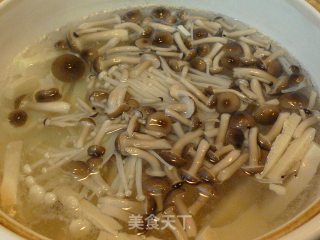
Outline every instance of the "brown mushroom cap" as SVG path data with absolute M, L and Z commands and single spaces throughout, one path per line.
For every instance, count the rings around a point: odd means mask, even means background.
M 286 93 L 280 96 L 279 100 L 280 102 L 280 106 L 285 109 L 295 110 L 298 109 L 302 109 L 307 108 L 308 104 L 309 101 L 307 97 L 301 93 L 297 92 L 294 92 L 290 93 Z
M 231 70 L 236 67 L 239 67 L 241 63 L 240 58 L 238 57 L 225 54 L 221 59 L 220 61 L 221 65 L 224 69 Z
M 59 91 L 59 89 L 55 88 L 51 88 L 49 89 L 41 90 L 36 92 L 35 95 L 35 100 L 38 102 L 51 102 L 59 100 L 62 96 Z
M 197 55 L 201 57 L 204 57 L 208 55 L 211 49 L 211 48 L 210 44 L 202 44 L 198 46 L 197 49 Z
M 91 173 L 95 173 L 99 171 L 99 169 L 101 166 L 103 162 L 103 159 L 100 157 L 92 157 L 87 160 L 87 163 L 89 167 Z
M 281 79 L 280 79 L 274 84 L 273 85 L 271 92 L 268 93 L 269 95 L 280 94 L 282 90 L 286 89 L 289 85 L 289 79 L 287 78 L 283 78 Z
M 205 157 L 206 161 L 207 161 L 213 164 L 215 164 L 220 161 L 220 159 L 215 153 L 216 149 L 217 150 L 215 146 L 210 145 L 210 147 L 206 154 L 206 159 Z
M 140 24 L 142 20 L 143 16 L 140 10 L 136 9 L 128 11 L 125 15 L 124 13 L 123 20 L 127 22 L 132 22 L 138 24 Z
M 271 149 L 272 143 L 273 142 L 269 142 L 271 141 L 263 135 L 261 134 L 259 134 L 258 137 L 258 143 L 261 148 L 268 151 Z
M 66 50 L 70 49 L 68 42 L 65 40 L 59 40 L 61 41 L 57 41 L 54 45 L 55 49 L 59 50 L 63 51 L 61 50 Z
M 158 151 L 158 153 L 165 161 L 171 165 L 179 168 L 185 165 L 187 161 L 183 158 L 176 154 L 170 151 L 166 150 L 160 150 L 162 151 Z
M 208 183 L 212 183 L 211 184 L 215 182 L 215 180 L 213 176 L 204 168 L 202 168 L 198 171 L 198 175 L 201 180 Z
M 274 60 L 269 63 L 268 62 L 267 68 L 267 72 L 272 75 L 276 77 L 277 77 L 281 76 L 283 72 L 283 68 L 279 60 L 275 59 L 277 60 Z
M 213 185 L 206 183 L 202 183 L 196 186 L 196 187 L 199 192 L 199 193 L 201 196 L 209 198 L 214 196 L 216 195 Z
M 152 37 L 152 45 L 154 45 L 160 47 L 170 47 L 173 43 L 173 39 L 172 35 L 168 32 L 160 31 L 156 32 L 155 32 Z
M 182 178 L 186 183 L 194 185 L 195 184 L 199 183 L 200 179 L 199 177 L 198 179 L 198 176 L 191 174 L 188 170 L 184 169 L 182 169 L 181 174 L 182 174 Z
M 176 72 L 181 72 L 183 68 L 183 66 L 184 65 L 180 64 L 180 61 L 176 59 L 169 59 L 168 62 L 169 67 Z
M 170 15 L 171 17 L 171 13 L 169 9 L 162 7 L 158 7 L 154 9 L 153 9 L 151 13 L 151 17 L 156 20 L 164 20 L 168 18 Z
M 90 174 L 90 170 L 88 165 L 86 162 L 80 161 L 70 161 L 62 166 L 62 169 L 70 174 L 77 179 L 83 179 L 87 178 Z
M 207 65 L 205 61 L 201 58 L 200 57 L 197 57 L 193 58 L 190 62 L 191 67 L 197 69 L 198 71 L 205 72 L 207 67 Z
M 232 41 L 233 42 L 228 42 L 228 43 L 224 45 L 222 50 L 224 51 L 226 55 L 232 57 L 236 57 L 238 58 L 243 56 L 243 50 L 241 46 L 236 42 Z
M 142 49 L 146 48 L 152 44 L 152 41 L 148 38 L 139 38 L 141 39 L 137 39 L 135 42 L 135 44 L 138 48 Z
M 78 57 L 72 54 L 65 54 L 56 58 L 52 64 L 51 69 L 51 71 L 54 76 L 54 77 L 63 82 L 74 82 L 80 79 L 84 76 L 86 69 L 85 62 Z
M 235 113 L 230 117 L 229 126 L 229 127 L 234 128 L 250 128 L 255 126 L 256 124 L 255 120 L 252 115 L 248 113 L 238 112 L 236 113 Z
M 143 33 L 141 35 L 142 38 L 150 38 L 154 32 L 154 29 L 150 26 L 145 26 L 144 29 Z
M 164 196 L 170 189 L 170 185 L 168 181 L 164 178 L 154 177 L 150 178 L 149 178 L 143 182 L 144 189 L 147 191 L 148 195 L 153 196 L 162 195 Z
M 196 28 L 198 29 L 194 29 L 193 32 L 193 36 L 194 40 L 198 40 L 200 39 L 207 38 L 209 34 L 208 31 L 202 28 Z
M 277 119 L 281 111 L 279 106 L 275 105 L 264 105 L 262 106 L 261 106 L 255 111 L 254 116 L 255 121 L 260 124 L 265 125 L 270 125 L 274 123 Z
M 227 93 L 223 93 L 217 94 L 216 99 L 217 102 L 216 109 L 219 113 L 232 113 L 238 111 L 240 107 L 241 103 L 239 97 L 235 94 L 234 93 L 226 92 Z
M 166 135 L 170 133 L 172 128 L 172 122 L 170 118 L 163 113 L 165 112 L 157 112 L 150 114 L 147 119 L 146 128 L 149 130 L 160 132 L 166 134 Z
M 241 148 L 244 140 L 245 138 L 243 132 L 240 128 L 229 128 L 226 133 L 225 142 L 226 145 L 231 144 L 237 148 Z
M 11 112 L 10 112 L 8 116 L 9 123 L 15 127 L 19 127 L 23 126 L 26 122 L 28 118 L 28 116 L 26 112 L 22 110 L 15 110 Z
M 92 92 L 89 97 L 89 100 L 93 102 L 103 102 L 108 100 L 109 94 L 109 93 L 103 90 L 96 90 Z
M 289 82 L 289 86 L 294 86 L 299 84 L 305 80 L 305 79 L 304 75 L 303 75 L 299 73 L 294 73 L 290 75 L 288 80 Z
M 95 158 L 102 157 L 105 153 L 106 149 L 102 146 L 98 145 L 94 145 L 90 146 L 87 150 L 87 154 L 92 157 L 97 157 Z

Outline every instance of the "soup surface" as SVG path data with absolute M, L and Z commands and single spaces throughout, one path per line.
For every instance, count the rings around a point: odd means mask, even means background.
M 4 211 L 34 231 L 52 239 L 86 239 L 90 240 L 129 239 L 253 239 L 264 234 L 286 222 L 302 210 L 310 198 L 313 186 L 317 184 L 317 172 L 320 152 L 318 124 L 319 118 L 317 94 L 306 74 L 296 61 L 282 48 L 258 31 L 232 19 L 212 13 L 161 7 L 123 10 L 111 14 L 103 13 L 88 17 L 85 21 L 70 24 L 50 34 L 17 56 L 8 69 L 7 82 L 1 97 L 1 130 L 0 143 L 2 179 L 0 187 L 1 206 Z

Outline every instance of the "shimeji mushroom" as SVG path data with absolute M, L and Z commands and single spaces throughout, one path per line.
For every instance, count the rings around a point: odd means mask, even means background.
M 199 169 L 200 169 L 202 165 L 208 150 L 210 146 L 209 143 L 205 140 L 204 139 L 200 141 L 200 142 L 197 149 L 197 152 L 192 163 L 192 164 L 188 170 L 183 170 L 182 172 L 183 178 L 187 183 L 192 184 L 196 184 L 199 180 L 197 176 L 197 173 Z
M 89 235 L 92 231 L 93 226 L 92 225 L 88 220 L 80 218 L 76 218 L 78 219 L 72 219 L 72 220 L 69 226 L 69 231 L 73 238 L 85 238 L 89 236 Z
M 71 105 L 67 102 L 62 101 L 50 102 L 35 102 L 29 101 L 26 99 L 24 99 L 21 103 L 20 107 L 22 110 L 25 109 L 30 109 L 36 111 L 52 113 L 67 113 L 70 111 Z
M 139 77 L 142 73 L 150 67 L 152 66 L 157 69 L 158 68 L 160 67 L 160 62 L 158 58 L 154 55 L 150 54 L 145 54 L 141 56 L 141 63 L 139 64 L 130 71 L 130 77 L 135 78 Z
M 259 107 L 254 113 L 254 115 L 253 115 L 256 122 L 263 125 L 271 125 L 275 123 L 281 111 L 279 106 L 275 105 L 266 104 Z
M 122 85 L 122 84 L 114 88 L 109 95 L 106 108 L 105 107 L 105 112 L 107 113 L 109 117 L 114 118 L 118 117 L 119 116 L 124 112 L 128 111 L 129 110 L 129 106 L 125 103 L 125 100 L 127 92 L 128 87 L 126 85 Z
M 165 167 L 164 170 L 171 183 L 171 187 L 174 189 L 179 188 L 183 185 L 183 181 L 180 176 L 178 172 L 176 167 L 172 167 L 172 168 Z
M 241 168 L 249 159 L 249 154 L 247 153 L 242 153 L 236 160 L 236 161 L 232 163 L 232 164 L 225 168 L 217 174 L 216 179 L 218 182 L 222 183 L 224 182 L 233 176 L 233 174 Z
M 121 55 L 113 55 L 106 59 L 100 58 L 99 58 L 95 61 L 94 66 L 95 71 L 99 73 L 105 70 L 109 70 L 109 68 L 115 65 L 127 63 L 125 64 L 139 64 L 140 62 L 140 57 L 135 56 Z
M 233 72 L 234 77 L 238 78 L 242 78 L 250 80 L 254 79 L 254 78 L 266 83 L 269 83 L 276 84 L 278 81 L 275 77 L 268 73 L 262 70 L 254 68 L 235 68 L 234 67 Z
M 59 89 L 55 88 L 49 88 L 51 89 L 46 89 L 40 90 L 35 93 L 34 97 L 37 102 L 53 102 L 58 100 L 62 97 L 59 91 Z
M 126 41 L 129 39 L 128 30 L 122 29 L 114 29 L 110 30 L 107 30 L 99 32 L 96 32 L 80 36 L 76 36 L 73 32 L 69 32 L 67 36 L 68 42 L 72 49 L 78 52 L 81 52 L 86 49 L 87 45 L 98 41 L 107 41 L 113 38 L 118 38 L 122 41 Z
M 249 89 L 249 84 L 247 80 L 242 79 L 238 79 L 236 82 L 236 83 L 239 87 L 239 88 L 242 92 L 245 95 L 250 99 L 255 100 L 257 99 L 257 95 Z
M 116 14 L 111 18 L 105 19 L 100 21 L 86 22 L 81 24 L 78 28 L 81 29 L 86 29 L 95 27 L 100 26 L 108 26 L 116 24 L 121 22 L 121 17 L 117 14 Z
M 82 161 L 69 161 L 69 162 L 63 165 L 62 164 L 62 169 L 76 179 L 81 180 L 81 179 L 85 179 L 91 174 L 89 166 L 86 162 Z
M 133 22 L 139 24 L 141 23 L 143 16 L 140 10 L 138 9 L 133 9 L 135 10 L 131 10 L 127 12 L 123 15 L 122 19 L 127 22 Z
M 225 139 L 225 138 L 229 123 L 231 115 L 227 113 L 223 113 L 220 118 L 220 122 L 218 134 L 216 138 L 216 144 L 217 148 L 219 148 L 224 145 Z
M 189 215 L 188 209 L 186 205 L 183 200 L 186 191 L 184 189 L 180 188 L 179 189 L 175 189 L 170 191 L 167 196 L 166 199 L 166 203 L 165 205 L 169 206 L 173 204 L 176 208 L 178 213 L 182 215 L 183 216 L 187 216 L 187 218 L 185 222 L 185 230 L 187 234 L 188 237 L 195 237 L 197 233 L 197 228 L 194 220 L 192 216 Z
M 302 121 L 298 126 L 295 131 L 293 136 L 295 139 L 300 137 L 305 131 L 308 128 L 318 123 L 319 121 L 319 117 L 317 116 L 314 116 L 310 117 Z
M 241 148 L 243 144 L 245 138 L 243 132 L 243 130 L 239 128 L 229 128 L 226 133 L 225 140 L 225 144 L 228 145 L 230 144 L 236 147 L 237 148 Z
M 262 171 L 260 175 L 257 176 L 260 178 L 264 178 L 277 162 L 286 149 L 289 144 L 294 132 L 301 120 L 300 116 L 294 113 L 287 118 L 283 124 L 283 128 L 281 134 L 277 136 L 275 140 L 272 145 L 271 149 L 267 157 L 267 161 L 263 171 Z
M 314 139 L 316 132 L 317 131 L 313 128 L 309 128 L 300 136 L 292 142 L 291 143 L 282 156 L 266 175 L 265 177 L 269 179 L 271 179 L 275 181 L 281 181 L 288 173 L 288 172 L 292 166 L 296 163 L 300 161 L 305 155 L 307 151 L 310 147 Z
M 120 152 L 125 155 L 126 148 L 129 147 L 133 147 L 143 149 L 169 149 L 172 147 L 171 146 L 168 141 L 164 139 L 146 140 L 137 139 L 131 138 L 127 136 L 124 134 L 120 134 L 117 138 L 116 142 L 116 146 L 119 152 Z
M 291 93 L 286 93 L 282 95 L 279 97 L 280 105 L 282 108 L 291 110 L 300 109 L 306 109 L 308 105 L 308 99 L 306 96 L 299 92 L 293 92 Z
M 57 79 L 63 82 L 70 83 L 75 82 L 83 78 L 86 71 L 86 66 L 83 60 L 75 55 L 71 54 L 65 54 L 60 56 L 55 59 L 51 66 L 51 71 L 53 76 Z
M 171 119 L 162 112 L 155 112 L 148 115 L 146 125 L 146 129 L 154 131 L 160 132 L 166 135 L 170 133 L 172 128 L 172 123 Z
M 219 162 L 209 169 L 208 168 L 208 173 L 209 173 L 215 178 L 218 173 L 225 168 L 233 163 L 240 155 L 240 151 L 238 150 L 234 150 L 229 153 L 221 160 Z
M 239 110 L 241 101 L 240 101 L 239 97 L 235 94 L 230 92 L 227 92 L 223 93 L 219 93 L 216 97 L 216 101 L 217 103 L 216 108 L 219 113 L 233 113 Z
M 94 120 L 91 118 L 82 118 L 81 120 L 80 118 L 79 125 L 81 125 L 83 127 L 79 137 L 75 145 L 75 147 L 80 148 L 82 148 L 87 138 L 91 131 L 95 128 L 96 124 Z
M 252 91 L 257 97 L 257 101 L 259 105 L 263 105 L 265 103 L 265 99 L 262 89 L 261 85 L 258 80 L 254 78 L 254 79 L 251 80 L 250 85 Z
M 8 119 L 11 125 L 15 127 L 20 127 L 24 126 L 27 121 L 28 117 L 28 115 L 25 111 L 21 110 L 15 110 L 11 112 L 10 112 L 8 116 Z
M 146 180 L 143 184 L 145 190 L 150 197 L 154 198 L 154 199 L 156 203 L 156 208 L 157 212 L 162 212 L 164 209 L 164 199 L 166 195 L 170 189 L 170 186 L 166 179 L 162 178 L 153 177 Z
M 22 161 L 23 141 L 14 141 L 16 142 L 11 142 L 7 144 L 4 158 L 3 167 L 3 174 L 0 192 L 1 194 L 1 206 L 12 216 L 16 216 L 16 206 L 18 202 L 18 195 L 17 197 L 18 190 L 20 165 Z
M 214 191 L 214 189 L 212 185 L 207 183 L 202 183 L 196 186 L 199 195 L 198 197 L 188 209 L 188 211 L 192 216 L 196 216 L 198 212 L 202 209 L 209 200 L 216 195 Z
M 241 112 L 237 112 L 233 114 L 232 114 L 230 118 L 229 125 L 230 128 L 240 128 L 242 129 L 254 127 L 256 124 L 255 120 L 253 116 L 247 113 Z
M 261 155 L 260 150 L 260 148 L 257 142 L 258 136 L 258 128 L 256 127 L 254 127 L 249 130 L 249 165 L 244 169 L 248 172 L 250 173 L 256 171 L 256 169 L 260 169 L 259 163 Z
M 187 133 L 178 140 L 170 150 L 163 150 L 159 151 L 159 155 L 167 162 L 171 165 L 175 166 L 176 167 L 181 167 L 185 165 L 186 164 L 186 160 L 181 157 L 182 151 L 183 153 L 183 148 L 189 143 L 191 143 L 194 139 L 203 135 L 204 134 L 203 130 L 199 129 L 195 130 L 195 131 Z
M 264 134 L 259 134 L 258 139 L 259 144 L 262 148 L 266 150 L 270 150 L 272 143 L 280 133 L 283 127 L 284 123 L 288 118 L 290 115 L 290 113 L 285 112 L 281 112 L 283 113 L 280 113 L 276 121 L 268 132 L 267 134 L 263 135 Z
M 87 152 L 88 156 L 97 158 L 101 157 L 105 154 L 106 150 L 103 146 L 99 145 L 92 145 L 88 147 Z

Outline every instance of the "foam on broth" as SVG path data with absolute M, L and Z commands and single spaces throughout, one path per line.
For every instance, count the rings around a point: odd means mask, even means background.
M 27 109 L 28 119 L 25 125 L 21 127 L 12 127 L 8 121 L 8 115 L 13 109 L 13 101 L 22 94 L 32 95 L 37 90 L 54 86 L 58 87 L 62 93 L 64 101 L 70 103 L 71 107 L 70 112 L 78 112 L 77 96 L 86 101 L 90 74 L 94 74 L 93 70 L 87 69 L 86 78 L 71 85 L 60 82 L 52 77 L 50 71 L 52 62 L 60 55 L 68 51 L 58 51 L 54 46 L 57 41 L 64 39 L 67 33 L 84 21 L 71 23 L 46 36 L 35 45 L 30 47 L 16 57 L 9 69 L 8 74 L 9 83 L 4 92 L 1 102 L 1 125 L 2 133 L 0 137 L 0 153 L 4 156 L 7 143 L 23 139 L 24 146 L 22 168 L 27 164 L 31 165 L 42 159 L 49 153 L 57 154 L 74 148 L 73 144 L 81 132 L 81 127 L 70 127 L 44 126 L 44 120 L 56 117 L 57 114 Z M 259 183 L 253 176 L 249 176 L 239 170 L 229 179 L 222 183 L 214 184 L 218 197 L 209 200 L 194 218 L 199 231 L 207 226 L 211 227 L 220 239 L 245 239 L 252 239 L 262 235 L 289 220 L 305 207 L 304 203 L 316 183 L 316 177 L 296 200 L 290 203 L 286 211 L 274 216 L 268 212 L 260 210 L 267 206 L 266 200 L 271 198 L 276 194 L 268 189 L 268 184 Z M 30 188 L 24 179 L 29 175 L 21 170 L 21 178 L 19 182 L 18 201 L 14 217 L 20 222 L 40 233 L 53 239 L 78 239 L 75 235 L 70 233 L 69 225 L 72 219 L 86 219 L 85 214 L 67 212 L 60 199 L 49 207 L 30 198 Z M 98 196 L 85 189 L 71 176 L 62 172 L 60 167 L 49 172 L 49 178 L 41 168 L 37 168 L 30 174 L 46 191 L 51 192 L 60 187 L 69 186 L 96 205 L 99 197 L 109 195 L 105 192 Z M 103 159 L 106 163 L 100 170 L 103 179 L 111 186 L 117 174 L 116 160 Z M 129 10 L 122 10 L 111 14 L 105 12 L 96 14 L 85 19 L 85 23 L 109 18 L 116 14 L 122 16 Z M 188 193 L 184 201 L 188 207 L 193 204 L 198 195 L 193 186 L 185 183 L 184 187 Z M 149 231 L 140 237 L 156 237 L 160 239 L 175 239 L 171 232 L 167 230 L 161 232 Z M 203 17 L 202 21 L 210 20 L 217 22 L 217 14 L 187 10 L 188 15 Z M 101 230 L 94 224 L 90 223 L 89 233 L 80 239 L 96 240 Z M 252 51 L 257 49 L 274 52 L 281 49 L 276 43 L 270 42 L 271 49 L 250 45 Z M 248 26 L 227 17 L 222 17 L 231 26 L 236 24 L 238 29 L 248 29 Z M 306 78 L 307 86 L 298 91 L 309 96 L 312 88 L 306 73 L 302 69 L 302 73 Z M 270 39 L 257 32 L 254 39 L 263 45 L 269 43 Z M 293 65 L 298 65 L 294 59 L 286 54 L 284 63 L 289 64 L 283 68 Z M 108 142 L 113 142 L 117 132 L 107 136 L 103 143 L 109 147 Z M 154 8 L 146 8 L 141 10 L 145 16 L 149 15 Z M 101 89 L 107 86 L 108 92 L 112 90 L 112 84 L 96 87 Z M 260 126 L 261 131 L 267 132 L 271 126 Z M 192 29 L 196 24 L 191 20 L 191 25 L 184 27 L 188 30 Z M 126 224 L 122 222 L 126 233 L 135 234 L 137 232 L 126 230 Z M 224 74 L 230 79 L 233 71 L 225 71 Z M 118 44 L 121 45 L 134 44 L 133 40 Z M 316 115 L 317 105 L 308 110 L 314 110 L 312 114 Z M 127 198 L 135 202 L 135 194 Z M 165 106 L 161 103 L 155 105 L 161 109 Z M 173 12 L 179 12 L 181 9 L 169 9 Z M 266 95 L 266 101 L 275 98 Z M 298 114 L 304 114 L 295 110 L 289 110 Z M 173 144 L 177 139 L 173 138 L 169 140 Z M 176 102 L 170 100 L 167 104 L 172 104 Z M 184 127 L 184 131 L 190 131 L 188 127 Z M 89 113 L 82 116 L 90 117 Z M 210 24 L 205 26 L 210 30 Z M 202 90 L 202 85 L 196 85 Z M 230 33 L 235 30 L 229 28 Z M 145 172 L 143 178 L 147 179 Z M 236 86 L 234 89 L 241 91 Z M 111 196 L 117 195 L 116 191 Z M 207 113 L 206 118 L 211 117 Z M 279 209 L 273 209 L 275 213 Z M 102 123 L 101 119 L 96 121 Z M 84 157 L 80 156 L 82 162 Z M 214 117 L 219 120 L 219 116 Z

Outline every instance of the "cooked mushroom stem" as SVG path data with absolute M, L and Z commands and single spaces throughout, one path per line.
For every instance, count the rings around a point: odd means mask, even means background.
M 183 129 L 181 124 L 178 122 L 176 122 L 172 124 L 172 126 L 173 130 L 178 137 L 182 137 L 185 133 Z
M 195 131 L 187 133 L 176 142 L 172 148 L 172 152 L 176 153 L 177 155 L 181 156 L 183 149 L 187 144 L 191 142 L 198 137 L 202 136 L 204 134 L 203 130 L 199 129 L 198 129 Z
M 261 177 L 265 177 L 268 172 L 272 169 L 286 149 L 289 144 L 294 132 L 301 120 L 301 117 L 295 113 L 292 113 L 284 123 L 282 133 L 276 137 L 276 139 L 273 143 L 270 152 L 267 157 L 267 163 L 266 163 L 263 171 L 260 175 Z
M 309 101 L 307 109 L 311 110 L 315 107 L 318 93 L 314 90 L 312 90 L 309 98 Z
M 132 147 L 128 147 L 124 150 L 130 155 L 135 156 L 144 160 L 148 162 L 149 163 L 151 168 L 146 171 L 148 175 L 152 176 L 156 176 L 161 177 L 165 176 L 165 173 L 161 168 L 159 161 L 151 154 L 147 152 L 137 148 Z
M 220 62 L 222 58 L 225 54 L 225 53 L 226 52 L 222 51 L 216 55 L 213 60 L 212 65 L 212 70 L 214 73 L 218 73 L 222 71 L 223 69 L 224 68 L 220 66 Z
M 183 124 L 189 127 L 192 127 L 192 121 L 182 116 L 178 113 L 169 107 L 168 106 L 165 110 L 166 115 L 174 118 Z
M 176 27 L 174 27 L 166 25 L 160 23 L 150 22 L 148 25 L 154 29 L 157 30 L 164 31 L 168 32 L 173 33 L 176 31 Z
M 231 32 L 224 32 L 224 33 L 227 37 L 234 38 L 238 37 L 243 36 L 251 35 L 257 32 L 257 30 L 255 29 L 246 29 L 244 30 L 239 30 Z
M 272 127 L 266 135 L 259 134 L 259 141 L 263 148 L 266 148 L 266 150 L 270 150 L 271 146 L 272 143 L 275 139 L 280 133 L 282 129 L 284 123 L 288 118 L 290 115 L 290 113 L 285 112 L 281 113 L 280 113 L 276 121 Z
M 98 26 L 113 25 L 121 22 L 121 17 L 118 15 L 114 15 L 114 17 L 104 20 L 100 21 L 88 22 L 82 24 L 77 28 L 82 29 L 86 29 L 96 27 Z
M 84 126 L 82 130 L 79 138 L 78 141 L 77 141 L 75 146 L 78 148 L 84 147 L 83 146 L 85 141 L 90 132 L 91 128 L 90 126 Z
M 256 100 L 257 99 L 257 95 L 248 88 L 249 87 L 249 83 L 245 80 L 244 79 L 240 79 L 239 82 L 239 87 L 240 89 L 243 93 L 244 94 L 249 98 L 253 100 Z
M 219 162 L 212 167 L 209 171 L 210 172 L 212 176 L 216 176 L 219 172 L 234 162 L 240 155 L 240 151 L 238 150 L 234 150 L 229 153 Z
M 138 118 L 135 114 L 134 117 L 133 115 L 129 121 L 127 129 L 127 133 L 129 137 L 132 137 L 135 130 L 136 125 L 138 122 L 137 123 Z
M 218 134 L 216 140 L 216 145 L 218 149 L 223 146 L 225 139 L 226 133 L 229 123 L 231 115 L 227 113 L 225 113 L 221 115 L 220 120 L 220 124 Z
M 124 170 L 123 161 L 120 154 L 117 153 L 115 154 L 116 158 L 116 163 L 119 175 L 120 175 L 121 182 L 124 188 L 125 194 L 126 196 L 130 196 L 131 194 L 131 192 L 128 187 L 128 183 L 126 175 Z
M 183 226 L 181 225 L 180 221 L 173 210 L 173 207 L 170 207 L 164 211 L 164 214 L 168 216 L 174 216 L 174 221 L 175 225 L 173 227 L 170 223 L 169 226 L 169 228 L 171 232 L 172 232 L 176 239 L 177 240 L 188 240 L 188 236 L 187 236 Z
M 227 38 L 219 37 L 206 37 L 208 38 L 204 38 L 197 40 L 191 41 L 192 46 L 195 46 L 206 43 L 219 43 L 226 44 L 228 42 Z
M 265 102 L 265 100 L 261 86 L 258 80 L 256 79 L 252 79 L 250 83 L 251 89 L 256 96 L 257 96 L 257 100 L 260 105 L 263 105 Z
M 142 189 L 142 172 L 143 168 L 142 163 L 142 159 L 140 158 L 138 158 L 136 162 L 136 176 L 135 180 L 136 186 L 136 193 L 137 191 L 136 199 L 139 201 L 143 201 L 145 200 L 145 196 Z
M 61 101 L 53 102 L 48 102 L 38 103 L 23 101 L 21 104 L 21 108 L 26 108 L 31 109 L 37 111 L 49 112 L 54 113 L 68 113 L 71 107 L 69 103 Z
M 166 175 L 170 180 L 173 188 L 176 188 L 181 186 L 183 182 L 183 181 L 178 173 L 177 169 L 178 168 L 174 167 L 170 169 L 166 167 L 165 166 L 164 170 L 166 174 Z
M 240 41 L 239 44 L 242 48 L 244 55 L 244 57 L 242 57 L 242 61 L 246 63 L 249 63 L 254 62 L 255 59 L 253 55 L 252 54 L 250 47 L 247 43 Z
M 186 57 L 190 52 L 190 51 L 185 45 L 183 41 L 179 32 L 177 32 L 173 34 L 174 39 L 180 50 L 181 51 L 185 54 Z
M 95 145 L 99 145 L 101 142 L 106 132 L 106 129 L 113 123 L 109 120 L 106 120 L 102 125 L 98 131 L 95 137 L 93 142 L 94 142 Z
M 117 53 L 121 53 L 134 52 L 139 52 L 142 50 L 137 47 L 133 46 L 120 46 L 118 47 L 114 47 L 106 50 L 105 52 L 108 56 L 109 55 Z
M 254 127 L 249 130 L 249 154 L 249 165 L 252 166 L 257 166 L 259 161 L 260 155 L 260 151 L 259 147 L 257 143 L 258 132 L 258 128 L 256 127 Z
M 143 149 L 170 149 L 171 147 L 171 146 L 167 140 L 163 139 L 157 139 L 152 141 L 148 140 L 143 140 L 133 139 L 123 135 L 119 137 L 123 140 L 123 145 L 126 147 L 133 147 Z
M 195 237 L 197 234 L 197 228 L 195 223 L 193 217 L 189 215 L 188 209 L 186 205 L 180 196 L 177 196 L 175 199 L 175 205 L 179 214 L 180 214 L 183 216 L 188 216 L 188 218 L 185 222 L 185 230 L 187 234 L 188 237 Z
M 266 177 L 270 179 L 273 179 L 277 181 L 281 181 L 282 179 L 290 170 L 297 162 L 301 161 L 304 156 L 311 145 L 314 139 L 316 132 L 317 131 L 313 128 L 309 128 L 301 135 L 297 139 L 292 142 L 282 156 L 271 170 L 267 173 Z
M 144 29 L 142 27 L 135 23 L 131 22 L 124 22 L 126 23 L 121 23 L 114 25 L 114 29 L 129 29 L 134 31 L 138 33 L 138 34 L 142 34 L 144 31 Z
M 104 60 L 100 60 L 98 63 L 98 69 L 104 70 L 108 70 L 111 67 L 118 64 L 124 63 L 133 64 L 137 64 L 140 62 L 140 58 L 139 57 L 120 55 L 116 56 L 114 56 L 109 58 L 109 59 Z
M 314 116 L 312 117 L 311 117 L 301 122 L 296 129 L 293 136 L 295 139 L 300 137 L 305 131 L 308 128 L 318 123 L 319 121 L 318 117 Z
M 227 180 L 232 177 L 235 172 L 241 168 L 249 159 L 249 154 L 247 153 L 242 153 L 236 160 L 236 161 L 218 173 L 217 177 L 216 177 L 219 182 L 223 182 Z
M 189 213 L 193 216 L 196 216 L 197 214 L 204 205 L 208 202 L 209 198 L 210 197 L 205 196 L 200 194 L 196 201 L 188 208 Z
M 213 58 L 214 58 L 223 47 L 223 44 L 219 43 L 215 43 L 213 47 L 210 52 L 209 52 L 207 56 L 204 57 L 204 59 L 207 63 L 209 65 L 213 64 L 212 63 Z
M 208 142 L 207 141 L 203 139 L 204 140 L 201 140 L 198 146 L 197 152 L 194 159 L 192 164 L 188 171 L 190 175 L 195 176 L 202 165 L 203 162 L 207 152 L 208 151 L 210 146 Z
M 233 71 L 234 77 L 240 78 L 244 78 L 250 80 L 254 79 L 252 78 L 256 78 L 260 81 L 265 81 L 263 82 L 275 84 L 279 81 L 275 78 L 275 77 L 268 73 L 262 70 L 254 68 L 234 68 Z
M 229 144 L 230 145 L 223 146 L 216 151 L 215 154 L 218 157 L 220 157 L 236 149 L 235 148 L 233 145 Z

